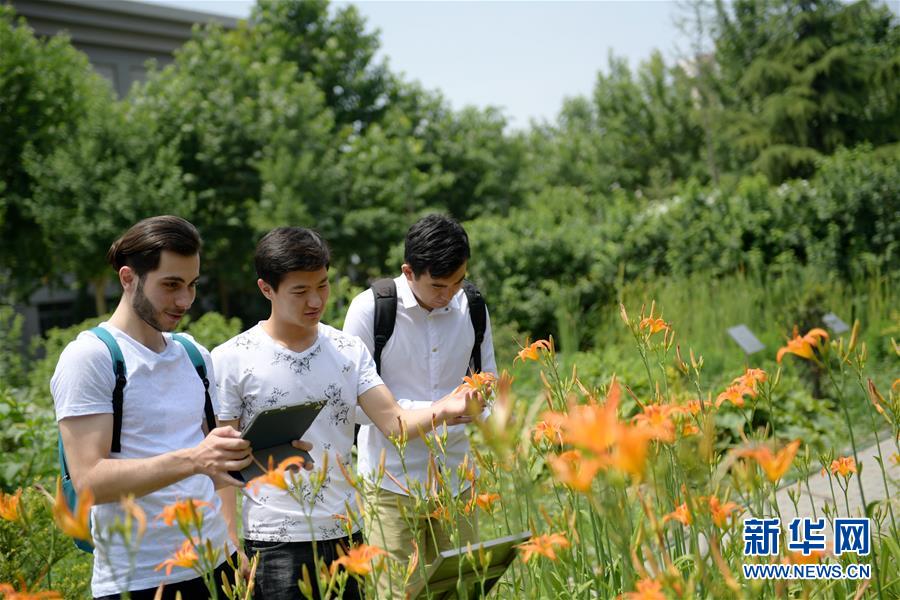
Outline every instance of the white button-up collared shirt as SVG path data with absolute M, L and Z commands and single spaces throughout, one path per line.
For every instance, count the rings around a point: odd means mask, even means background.
M 474 333 L 466 294 L 461 288 L 446 307 L 428 311 L 419 305 L 405 277 L 395 277 L 398 298 L 395 328 L 381 355 L 381 378 L 403 408 L 426 408 L 453 391 L 467 373 L 474 343 Z M 425 489 L 428 482 L 429 448 L 422 439 L 409 440 L 402 460 L 394 445 L 357 410 L 361 427 L 358 439 L 358 470 L 367 480 L 395 493 L 407 494 L 407 490 Z M 435 446 L 435 463 L 453 490 L 463 492 L 470 483 L 458 477 L 458 468 L 470 450 L 465 424 L 447 427 L 447 438 L 443 453 Z M 374 293 L 368 289 L 351 302 L 344 324 L 344 331 L 360 337 L 370 352 L 374 352 Z M 481 353 L 482 372 L 496 373 L 490 321 L 488 317 Z M 406 486 L 406 491 L 386 476 L 376 482 L 380 456 L 385 451 L 385 470 Z M 467 464 L 475 466 L 470 456 Z

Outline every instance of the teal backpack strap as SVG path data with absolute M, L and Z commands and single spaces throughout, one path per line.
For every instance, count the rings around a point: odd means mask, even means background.
M 204 414 L 207 423 L 208 431 L 212 431 L 216 426 L 215 414 L 213 409 L 209 392 L 209 382 L 206 369 L 206 364 L 200 352 L 194 343 L 182 335 L 177 333 L 172 335 L 172 339 L 181 344 L 186 351 L 198 375 L 201 379 L 204 385 L 205 395 Z
M 107 347 L 111 356 L 116 383 L 113 392 L 113 434 L 111 448 L 111 452 L 121 452 L 121 434 L 123 415 L 124 388 L 127 382 L 125 362 L 120 347 L 111 333 L 100 326 L 91 328 L 90 332 L 97 336 Z

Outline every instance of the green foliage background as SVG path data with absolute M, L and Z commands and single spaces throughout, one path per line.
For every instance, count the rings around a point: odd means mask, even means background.
M 333 294 L 326 321 L 339 327 L 349 301 L 374 278 L 398 272 L 405 230 L 425 212 L 442 211 L 464 222 L 474 249 L 469 272 L 488 298 L 500 365 L 509 366 L 520 342 L 553 335 L 568 367 L 576 363 L 585 380 L 598 385 L 615 372 L 640 395 L 640 365 L 616 323 L 619 301 L 633 310 L 654 300 L 685 341 L 707 357 L 706 376 L 725 384 L 745 362 L 722 331 L 740 321 L 751 326 L 770 349 L 781 344 L 793 325 L 815 327 L 824 311 L 862 320 L 879 384 L 896 375 L 889 339 L 900 337 L 897 289 L 900 270 L 900 33 L 897 15 L 875 0 L 745 0 L 685 3 L 681 22 L 691 54 L 674 62 L 657 53 L 635 68 L 611 54 L 590 95 L 567 99 L 554 120 L 513 132 L 500 109 L 452 109 L 440 93 L 406 80 L 375 59 L 380 42 L 353 6 L 333 7 L 323 0 L 261 0 L 249 20 L 233 30 L 200 26 L 169 67 L 150 69 L 147 79 L 120 100 L 64 37 L 39 40 L 8 6 L 0 7 L 0 339 L 0 489 L 12 490 L 55 474 L 55 424 L 47 384 L 63 346 L 99 316 L 23 345 L 20 320 L 9 307 L 43 285 L 69 285 L 94 301 L 92 316 L 109 312 L 102 289 L 113 274 L 103 260 L 110 241 L 139 218 L 164 213 L 180 214 L 197 225 L 205 240 L 201 291 L 187 328 L 210 348 L 267 314 L 254 283 L 251 256 L 257 239 L 273 225 L 298 224 L 319 229 L 333 246 Z M 789 433 L 823 445 L 838 432 L 829 398 L 818 391 L 813 372 L 788 381 L 784 404 Z M 76 576 L 66 596 L 84 593 Z

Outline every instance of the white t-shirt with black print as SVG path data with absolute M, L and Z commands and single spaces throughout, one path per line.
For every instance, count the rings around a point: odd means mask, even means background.
M 286 478 L 289 488 L 295 479 L 298 489 L 291 489 L 300 502 L 288 492 L 265 484 L 253 491 L 245 488 L 243 508 L 244 537 L 251 540 L 277 542 L 322 541 L 346 536 L 344 521 L 348 505 L 356 513 L 355 492 L 341 473 L 338 461 L 349 471 L 358 396 L 382 383 L 369 352 L 358 338 L 320 323 L 316 341 L 304 352 L 294 352 L 273 340 L 260 323 L 226 342 L 212 351 L 219 402 L 218 417 L 222 420 L 238 419 L 242 429 L 259 411 L 322 401 L 327 403 L 301 439 L 314 444 L 310 453 L 315 463 L 314 472 L 302 471 Z M 322 473 L 326 453 L 328 457 L 323 485 L 316 491 L 309 481 Z

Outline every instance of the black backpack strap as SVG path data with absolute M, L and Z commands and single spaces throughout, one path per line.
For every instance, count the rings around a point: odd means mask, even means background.
M 209 392 L 209 382 L 206 369 L 206 364 L 200 352 L 194 343 L 182 335 L 177 333 L 172 335 L 172 338 L 183 346 L 187 353 L 198 375 L 203 383 L 205 396 L 204 411 L 208 432 L 216 428 L 216 419 Z
M 373 329 L 374 345 L 373 357 L 377 371 L 380 375 L 382 352 L 393 332 L 395 326 L 397 306 L 397 294 L 396 285 L 393 279 L 388 278 L 378 280 L 373 283 L 371 288 L 374 296 L 374 325 Z
M 486 306 L 483 296 L 475 284 L 467 280 L 463 281 L 463 288 L 467 298 L 469 306 L 470 317 L 475 335 L 475 339 L 470 360 L 470 368 L 472 372 L 481 372 L 482 368 L 481 359 L 481 348 L 485 335 L 487 319 Z
M 115 384 L 112 397 L 113 409 L 113 426 L 111 452 L 121 452 L 121 435 L 123 415 L 124 395 L 124 389 L 127 383 L 125 363 L 121 350 L 113 336 L 104 328 L 98 326 L 89 330 L 95 335 L 107 346 L 111 356 L 115 378 Z

